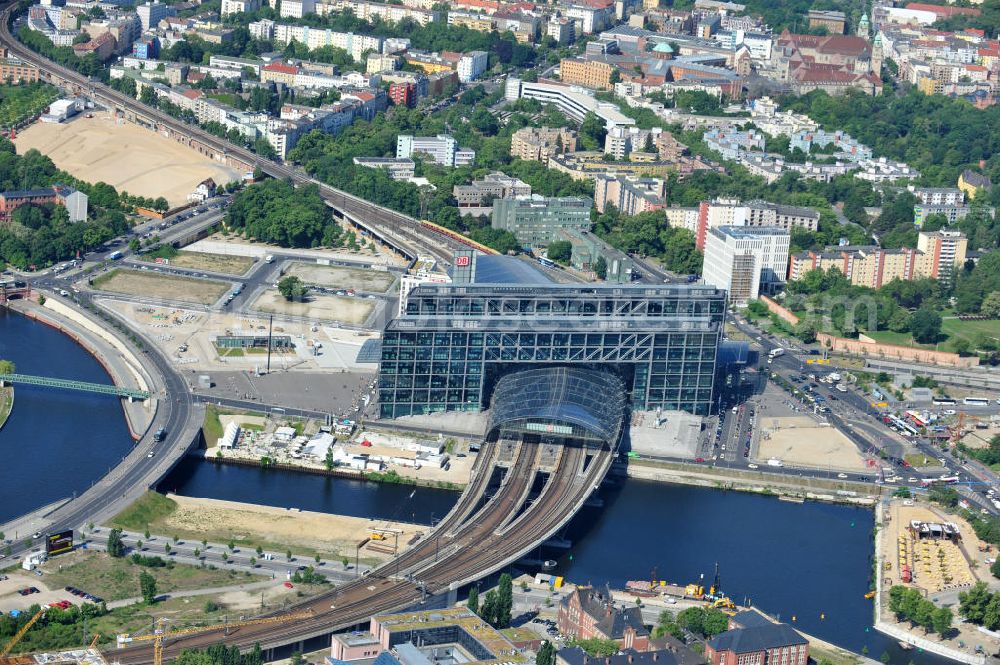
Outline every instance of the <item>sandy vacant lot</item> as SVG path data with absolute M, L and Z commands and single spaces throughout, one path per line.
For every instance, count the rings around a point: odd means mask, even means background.
M 157 524 L 155 530 L 170 533 L 176 532 L 190 538 L 205 539 L 225 542 L 232 538 L 236 540 L 275 544 L 280 547 L 300 548 L 344 555 L 353 554 L 357 543 L 369 537 L 372 529 L 399 529 L 399 546 L 401 551 L 415 537 L 426 532 L 428 528 L 418 525 L 344 516 L 217 500 L 170 495 L 178 504 L 177 510 Z M 369 557 L 380 555 L 365 548 L 361 552 Z M 396 538 L 389 536 L 388 543 L 392 544 Z
M 294 262 L 287 269 L 286 274 L 300 277 L 304 283 L 339 289 L 354 289 L 360 291 L 383 293 L 387 291 L 395 279 L 392 273 L 339 266 L 331 266 L 312 263 Z
M 81 179 L 92 183 L 102 181 L 135 195 L 167 198 L 171 205 L 183 205 L 188 194 L 203 180 L 210 177 L 221 185 L 240 178 L 240 172 L 202 156 L 196 151 L 156 133 L 129 123 L 118 124 L 110 113 L 94 113 L 93 119 L 80 116 L 66 123 L 36 123 L 19 133 L 15 141 L 18 154 L 34 148 L 49 156 L 58 167 Z
M 169 260 L 169 265 L 178 267 L 215 272 L 239 276 L 247 272 L 256 261 L 248 257 L 233 256 L 205 253 L 181 251 L 174 257 Z M 155 261 L 150 258 L 150 262 Z
M 865 470 L 866 466 L 863 457 L 856 447 L 847 437 L 831 426 L 822 426 L 810 417 L 766 417 L 761 419 L 758 458 L 763 459 L 778 458 L 791 465 L 842 470 Z
M 289 302 L 275 289 L 269 289 L 256 299 L 252 308 L 260 311 L 321 320 L 338 321 L 351 325 L 362 325 L 374 309 L 374 301 L 369 299 L 309 294 L 306 302 Z
M 228 290 L 229 285 L 219 282 L 133 270 L 117 269 L 94 282 L 94 288 L 111 292 L 207 305 L 215 302 Z

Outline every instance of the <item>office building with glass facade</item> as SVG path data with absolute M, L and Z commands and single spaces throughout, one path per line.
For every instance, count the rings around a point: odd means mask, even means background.
M 676 409 L 706 416 L 712 407 L 717 355 L 722 335 L 727 293 L 719 289 L 696 285 L 639 285 L 633 286 L 536 283 L 532 284 L 483 283 L 479 269 L 476 283 L 422 284 L 409 294 L 403 314 L 388 323 L 381 344 L 379 374 L 379 413 L 383 419 L 445 411 L 477 411 L 489 408 L 498 380 L 521 370 L 566 366 L 611 373 L 620 379 L 633 410 Z M 506 257 L 478 257 L 481 263 Z

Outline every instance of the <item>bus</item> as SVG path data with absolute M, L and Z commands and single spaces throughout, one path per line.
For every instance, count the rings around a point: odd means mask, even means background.
M 942 476 L 939 478 L 926 478 L 921 481 L 921 486 L 927 487 L 938 484 L 954 485 L 959 483 L 959 476 Z
M 967 397 L 963 399 L 963 404 L 969 406 L 989 406 L 990 400 L 986 398 L 978 397 Z
M 929 420 L 925 419 L 919 412 L 910 410 L 905 412 L 905 417 L 913 423 L 919 427 L 927 427 L 929 424 Z
M 550 268 L 555 268 L 556 264 L 551 260 L 540 256 L 537 260 L 542 266 Z
M 888 414 L 883 418 L 883 422 L 888 425 L 897 429 L 901 434 L 913 436 L 918 436 L 920 433 L 919 429 L 910 423 L 892 414 Z
M 785 354 L 784 348 L 776 348 L 771 350 L 768 354 L 768 360 L 772 360 Z
M 934 397 L 932 401 L 933 405 L 942 405 L 951 406 L 956 404 L 956 400 L 946 397 Z

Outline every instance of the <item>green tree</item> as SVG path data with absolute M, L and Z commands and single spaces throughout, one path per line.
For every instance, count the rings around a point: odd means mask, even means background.
M 496 627 L 498 610 L 498 597 L 496 591 L 491 589 L 487 591 L 483 598 L 482 604 L 479 613 L 483 620 Z
M 556 651 L 553 645 L 547 640 L 543 640 L 536 657 L 536 665 L 555 665 L 556 659 Z
M 139 579 L 140 591 L 144 602 L 148 605 L 152 605 L 155 601 L 157 590 L 156 580 L 151 574 L 144 570 L 140 572 Z
M 584 150 L 594 150 L 603 151 L 605 138 L 607 133 L 605 124 L 594 112 L 588 112 L 584 118 L 579 131 L 579 139 Z
M 1000 291 L 992 291 L 983 299 L 980 311 L 981 315 L 993 318 L 1000 318 Z
M 619 650 L 619 646 L 616 640 L 595 637 L 587 639 L 572 639 L 568 641 L 567 646 L 577 646 L 581 648 L 590 656 L 596 658 L 606 658 L 616 654 Z
M 711 608 L 705 611 L 703 622 L 703 628 L 705 637 L 710 637 L 728 630 L 728 617 L 725 613 L 717 609 Z
M 932 627 L 935 632 L 942 635 L 946 634 L 951 629 L 952 625 L 953 617 L 951 609 L 947 608 L 936 608 L 932 614 Z
M 0 360 L 0 374 L 12 374 L 16 373 L 16 366 L 14 362 L 7 360 Z
M 553 241 L 548 246 L 546 252 L 547 258 L 563 265 L 569 265 L 572 254 L 572 244 L 568 241 Z
M 677 624 L 695 634 L 704 634 L 705 630 L 705 609 L 700 607 L 690 607 L 681 611 L 677 616 Z
M 495 627 L 500 628 L 505 628 L 509 627 L 513 608 L 513 600 L 512 579 L 511 575 L 507 573 L 502 573 L 499 579 L 497 593 L 497 607 L 495 619 Z
M 479 593 L 478 586 L 474 586 L 470 589 L 467 601 L 467 607 L 471 612 L 479 614 Z
M 959 593 L 959 613 L 968 620 L 973 623 L 981 625 L 983 623 L 986 609 L 991 599 L 991 595 L 985 582 L 979 582 L 970 589 Z M 892 591 L 890 590 L 890 598 Z
M 308 290 L 299 277 L 290 275 L 283 278 L 278 282 L 278 289 L 282 296 L 288 301 L 301 301 L 304 297 Z
M 936 310 L 929 307 L 921 307 L 910 317 L 909 328 L 915 340 L 920 343 L 935 343 L 940 335 L 941 329 L 942 319 L 940 315 Z
M 607 272 L 608 266 L 605 258 L 603 255 L 598 257 L 594 264 L 593 268 L 594 272 L 598 279 L 605 280 L 607 277 Z
M 107 553 L 114 558 L 120 558 L 124 556 L 125 552 L 125 545 L 122 539 L 122 530 L 116 528 L 110 530 L 107 541 Z

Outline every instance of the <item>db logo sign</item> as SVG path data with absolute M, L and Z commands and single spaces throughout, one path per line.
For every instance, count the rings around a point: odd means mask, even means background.
M 470 265 L 471 259 L 469 256 L 460 256 L 456 258 L 456 266 L 461 267 L 466 267 Z

